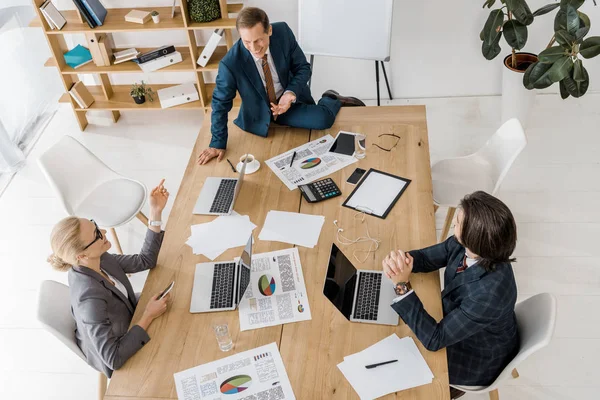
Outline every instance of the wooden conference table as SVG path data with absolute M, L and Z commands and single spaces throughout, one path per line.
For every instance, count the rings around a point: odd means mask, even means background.
M 190 225 L 211 221 L 214 217 L 193 215 L 192 210 L 207 176 L 231 177 L 235 175 L 225 160 L 200 167 L 196 165 L 197 156 L 210 140 L 210 119 L 206 118 L 198 137 L 169 217 L 157 267 L 150 272 L 132 324 L 139 319 L 149 298 L 160 291 L 172 280 L 176 281 L 169 310 L 149 327 L 151 341 L 113 374 L 105 400 L 152 400 L 177 398 L 173 373 L 273 342 L 278 344 L 295 396 L 299 399 L 349 399 L 358 397 L 337 367 L 344 356 L 357 352 L 394 333 L 401 337 L 412 336 L 435 377 L 431 384 L 387 396 L 391 399 L 449 399 L 446 351 L 428 352 L 401 319 L 396 327 L 349 322 L 322 294 L 331 245 L 336 239 L 335 219 L 349 238 L 365 235 L 365 223 L 354 217 L 356 211 L 340 206 L 354 187 L 345 182 L 355 167 L 380 169 L 413 180 L 386 219 L 366 216 L 371 236 L 382 240 L 380 248 L 363 263 L 353 262 L 358 269 L 381 270 L 381 260 L 393 249 L 415 249 L 436 243 L 428 139 L 424 106 L 342 108 L 333 127 L 324 131 L 279 127 L 271 129 L 267 139 L 246 133 L 232 124 L 237 108 L 230 116 L 227 157 L 234 163 L 244 153 L 254 154 L 262 165 L 258 172 L 246 176 L 235 208 L 241 215 L 248 215 L 257 226 L 253 233 L 256 239 L 270 209 L 321 215 L 326 217 L 317 247 L 311 248 L 298 247 L 313 320 L 239 332 L 238 311 L 198 314 L 189 314 L 195 264 L 208 261 L 204 256 L 196 256 L 185 243 L 191 234 Z M 367 133 L 367 157 L 330 176 L 342 190 L 342 196 L 312 205 L 303 200 L 298 190 L 290 191 L 263 162 L 267 159 L 327 134 L 336 135 L 339 130 Z M 442 317 L 439 277 L 437 273 L 412 275 L 412 284 L 428 312 L 438 320 Z M 219 350 L 212 328 L 215 322 L 228 322 L 235 346 L 232 352 L 224 353 Z M 289 244 L 255 240 L 254 253 L 290 248 Z M 397 139 L 388 137 L 378 138 L 381 133 L 394 133 L 402 138 L 389 153 L 378 148 L 373 143 L 392 146 Z M 351 259 L 353 250 L 368 248 L 369 242 L 349 247 L 337 244 Z M 240 255 L 240 248 L 227 250 L 218 260 L 229 260 Z

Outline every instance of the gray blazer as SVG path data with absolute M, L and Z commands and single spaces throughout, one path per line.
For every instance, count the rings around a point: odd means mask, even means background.
M 113 371 L 120 368 L 127 360 L 147 343 L 150 339 L 146 331 L 137 324 L 128 330 L 137 304 L 137 300 L 131 284 L 126 274 L 147 270 L 155 267 L 163 238 L 164 232 L 156 233 L 148 229 L 141 252 L 137 255 L 119 255 L 104 253 L 100 260 L 101 268 L 120 281 L 127 289 L 128 299 L 100 274 L 86 267 L 73 266 L 68 275 L 72 313 L 76 323 L 76 341 L 90 365 L 110 378 Z

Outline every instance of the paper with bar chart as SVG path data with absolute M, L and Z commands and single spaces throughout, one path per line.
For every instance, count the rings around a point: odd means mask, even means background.
M 333 136 L 327 135 L 267 160 L 266 163 L 290 190 L 296 189 L 298 185 L 307 184 L 331 174 L 349 165 L 358 161 L 355 157 L 329 152 L 334 140 Z M 292 156 L 295 151 L 296 153 L 295 157 Z
M 291 385 L 276 343 L 266 345 L 183 371 L 174 374 L 178 399 L 182 400 L 271 399 L 295 399 Z
M 251 282 L 239 306 L 240 330 L 243 331 L 294 322 L 311 320 L 311 314 L 299 255 L 297 247 L 283 250 L 259 254 L 252 254 L 252 265 Z

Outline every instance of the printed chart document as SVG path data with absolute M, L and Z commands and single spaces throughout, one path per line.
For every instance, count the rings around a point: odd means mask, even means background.
M 340 154 L 330 153 L 328 152 L 335 139 L 329 134 L 319 139 L 315 140 L 272 158 L 265 162 L 290 190 L 296 189 L 299 184 L 306 184 L 315 181 L 358 161 L 356 158 Z M 294 150 L 296 153 L 292 166 L 290 164 Z
M 311 314 L 299 255 L 297 247 L 283 250 L 252 255 L 252 265 L 251 282 L 239 306 L 240 330 L 244 331 L 287 323 L 310 320 Z
M 324 216 L 272 210 L 268 212 L 264 225 L 259 235 L 259 240 L 276 241 L 299 245 L 306 247 L 313 248 L 318 242 L 321 230 L 325 220 Z
M 256 225 L 251 222 L 249 216 L 244 216 L 240 215 L 234 211 L 230 216 L 220 216 L 208 223 L 193 225 L 191 227 L 191 235 L 186 243 L 188 246 L 192 247 L 194 254 L 203 254 L 212 261 L 228 249 L 246 245 L 248 239 Z
M 205 399 L 220 400 L 226 399 L 247 400 L 256 400 L 260 399 L 271 400 L 295 399 L 291 385 L 276 343 L 273 343 L 205 364 L 174 374 L 178 400 L 201 400 Z
M 361 399 L 374 399 L 395 392 L 431 383 L 433 379 L 432 373 L 411 337 L 399 338 L 395 333 L 360 352 L 345 357 L 343 362 L 337 365 Z M 367 370 L 366 365 L 379 363 L 395 359 L 399 361 Z

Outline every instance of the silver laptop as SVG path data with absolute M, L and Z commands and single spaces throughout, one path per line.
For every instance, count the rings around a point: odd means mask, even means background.
M 240 191 L 246 168 L 246 164 L 244 162 L 238 178 L 224 178 L 208 177 L 205 181 L 198 199 L 193 210 L 193 214 L 210 215 L 229 215 L 233 212 L 233 207 Z
M 252 248 L 252 237 L 251 235 L 238 261 L 202 263 L 196 265 L 190 309 L 191 313 L 211 312 L 220 311 L 235 310 L 243 297 L 250 283 Z
M 332 244 L 328 268 L 323 293 L 349 321 L 387 325 L 398 325 L 399 316 L 391 307 L 392 302 L 396 295 L 391 281 L 381 272 L 377 271 L 357 270 L 343 253 L 336 245 Z

